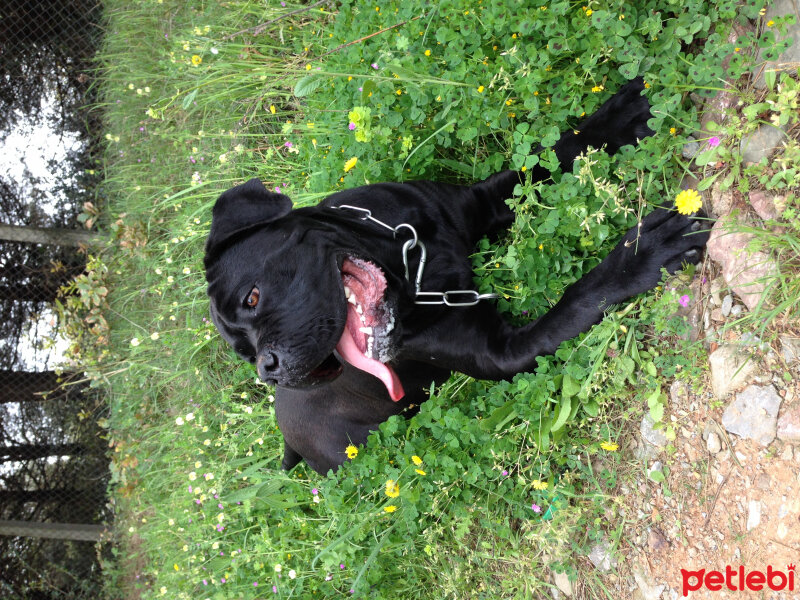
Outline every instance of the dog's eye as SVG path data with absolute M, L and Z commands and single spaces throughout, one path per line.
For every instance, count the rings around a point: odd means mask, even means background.
M 245 301 L 247 305 L 252 308 L 256 307 L 259 301 L 260 293 L 257 287 L 254 287 L 250 292 Z

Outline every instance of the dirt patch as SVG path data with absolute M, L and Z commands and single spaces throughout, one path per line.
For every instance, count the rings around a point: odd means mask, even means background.
M 670 406 L 671 418 L 677 430 L 673 453 L 661 453 L 666 477 L 663 484 L 650 480 L 643 471 L 631 491 L 627 517 L 630 524 L 623 539 L 631 541 L 629 547 L 621 549 L 632 574 L 637 571 L 654 584 L 667 584 L 661 594 L 648 596 L 632 576 L 630 598 L 683 598 L 684 587 L 681 569 L 689 571 L 720 571 L 727 579 L 718 591 L 704 587 L 690 592 L 697 579 L 689 578 L 686 597 L 696 599 L 749 598 L 800 599 L 800 574 L 792 573 L 784 591 L 742 589 L 740 566 L 747 573 L 772 569 L 790 575 L 789 565 L 800 565 L 800 448 L 776 440 L 767 447 L 726 433 L 720 425 L 724 408 L 714 401 L 709 391 L 698 395 L 690 393 L 678 396 L 678 402 Z M 779 390 L 784 400 L 798 399 L 799 385 L 795 382 Z M 721 443 L 721 451 L 712 454 L 703 433 L 716 433 Z M 782 577 L 775 575 L 772 582 L 778 587 Z M 794 581 L 794 591 L 788 591 L 790 581 Z M 759 575 L 751 575 L 751 582 L 756 583 Z M 736 590 L 727 589 L 728 581 Z

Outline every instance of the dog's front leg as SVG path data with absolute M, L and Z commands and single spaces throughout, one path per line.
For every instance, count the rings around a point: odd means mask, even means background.
M 532 371 L 537 366 L 536 357 L 553 353 L 561 343 L 587 330 L 601 319 L 606 308 L 654 287 L 660 281 L 662 268 L 673 274 L 685 263 L 696 263 L 708 238 L 699 221 L 682 216 L 673 210 L 658 209 L 645 218 L 641 224 L 631 229 L 605 259 L 596 267 L 567 289 L 559 302 L 549 311 L 536 321 L 521 327 L 510 326 L 487 302 L 468 308 L 442 309 L 442 318 L 431 328 L 417 336 L 404 341 L 403 355 L 483 379 L 506 379 L 520 372 Z

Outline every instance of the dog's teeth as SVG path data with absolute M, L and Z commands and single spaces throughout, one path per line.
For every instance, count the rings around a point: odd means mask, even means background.
M 352 294 L 352 292 L 349 287 L 345 286 L 344 289 L 345 296 L 348 300 L 351 298 Z
M 374 358 L 373 353 L 374 338 L 373 337 L 369 337 L 367 341 L 367 349 L 366 356 L 369 358 Z
M 356 312 L 360 315 L 364 314 L 363 313 L 363 309 L 362 306 L 354 301 L 353 303 L 355 304 L 356 308 Z
M 348 298 L 347 296 L 347 301 L 355 306 L 359 306 L 357 305 L 357 301 L 355 295 L 356 294 L 351 294 Z
M 373 329 L 374 328 L 366 326 L 368 327 L 362 327 L 358 330 L 361 332 L 370 335 L 373 333 Z

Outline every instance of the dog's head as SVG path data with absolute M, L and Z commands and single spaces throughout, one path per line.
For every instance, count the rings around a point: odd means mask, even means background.
M 384 268 L 369 256 L 358 234 L 347 228 L 335 210 L 315 208 L 292 210 L 292 201 L 285 195 L 268 191 L 257 178 L 222 193 L 214 206 L 211 230 L 206 244 L 205 265 L 212 319 L 223 337 L 241 357 L 255 364 L 261 380 L 289 387 L 307 387 L 331 381 L 341 374 L 343 360 L 378 377 L 385 383 L 391 397 L 396 400 L 403 396 L 402 386 L 394 372 L 386 363 L 392 358 L 396 311 Z

